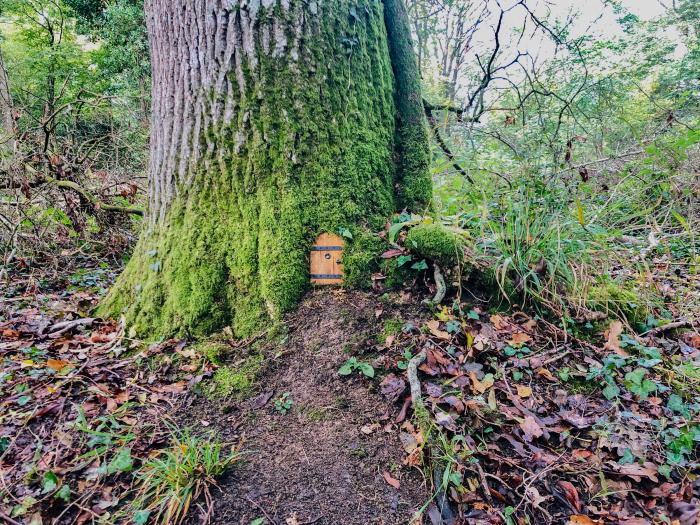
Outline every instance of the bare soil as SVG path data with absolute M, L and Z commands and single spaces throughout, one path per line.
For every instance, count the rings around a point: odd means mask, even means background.
M 377 344 L 372 339 L 391 312 L 384 312 L 376 296 L 359 292 L 319 291 L 310 294 L 297 311 L 286 320 L 287 336 L 265 350 L 268 365 L 258 379 L 256 396 L 238 403 L 213 403 L 202 396 L 191 397 L 189 406 L 181 410 L 177 418 L 195 428 L 214 429 L 224 441 L 235 442 L 244 438 L 246 459 L 219 482 L 220 492 L 214 491 L 215 506 L 212 524 L 249 524 L 258 517 L 279 525 L 326 524 L 405 524 L 428 498 L 419 472 L 402 464 L 404 454 L 396 431 L 388 432 L 383 428 L 390 423 L 392 406 L 375 390 L 381 378 L 367 379 L 356 373 L 349 377 L 341 377 L 337 370 L 352 355 L 359 356 Z M 274 401 L 286 391 L 294 403 L 286 415 L 276 409 Z M 401 483 L 397 490 L 384 477 L 386 472 Z M 199 523 L 201 517 L 194 511 L 191 523 Z M 371 361 L 371 355 L 362 355 L 363 360 Z

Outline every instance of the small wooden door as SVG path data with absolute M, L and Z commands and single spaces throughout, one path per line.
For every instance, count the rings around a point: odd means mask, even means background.
M 317 239 L 311 249 L 310 260 L 310 275 L 312 283 L 318 285 L 325 285 L 342 284 L 343 280 L 343 267 L 342 258 L 344 246 L 344 242 L 342 238 L 336 235 L 327 233 L 323 233 Z

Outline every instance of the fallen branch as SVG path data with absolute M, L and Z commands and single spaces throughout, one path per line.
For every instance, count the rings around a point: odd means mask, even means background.
M 668 331 L 680 328 L 692 327 L 691 321 L 686 320 L 682 320 L 680 321 L 674 322 L 659 326 L 639 335 L 642 336 L 655 336 Z
M 68 189 L 77 193 L 87 201 L 97 208 L 106 211 L 132 214 L 140 216 L 144 216 L 144 212 L 141 208 L 113 205 L 105 203 L 77 184 L 71 181 L 63 180 L 49 179 L 46 181 L 52 183 L 61 188 Z
M 58 187 L 76 192 L 85 200 L 97 208 L 105 211 L 130 214 L 141 216 L 145 215 L 143 209 L 135 207 L 121 206 L 109 204 L 102 201 L 90 192 L 73 181 L 56 179 L 45 177 L 41 177 L 35 180 L 23 183 L 8 178 L 8 181 L 0 185 L 0 190 L 32 188 L 40 187 L 45 184 L 53 184 Z M 6 173 L 0 170 L 0 174 Z
M 421 387 L 417 372 L 418 367 L 424 362 L 427 356 L 427 350 L 424 348 L 421 352 L 414 356 L 409 362 L 407 368 L 407 376 L 410 387 L 412 404 L 415 412 L 417 410 L 425 409 L 421 395 Z

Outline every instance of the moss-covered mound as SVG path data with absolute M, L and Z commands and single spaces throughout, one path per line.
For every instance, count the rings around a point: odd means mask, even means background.
M 650 312 L 643 300 L 635 291 L 629 289 L 614 281 L 606 281 L 591 287 L 588 291 L 588 306 L 595 310 L 607 312 L 612 312 L 615 317 L 624 317 L 627 321 L 633 325 L 641 325 L 645 323 Z
M 405 246 L 419 256 L 444 266 L 453 266 L 465 263 L 465 252 L 466 240 L 464 236 L 458 232 L 439 223 L 419 224 L 409 231 L 405 241 Z

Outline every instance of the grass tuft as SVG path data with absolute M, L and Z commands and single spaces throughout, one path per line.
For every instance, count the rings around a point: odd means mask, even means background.
M 209 523 L 213 507 L 210 487 L 216 486 L 216 479 L 241 458 L 240 446 L 230 447 L 216 440 L 210 441 L 204 438 L 191 435 L 187 429 L 173 434 L 170 447 L 161 451 L 143 465 L 137 480 L 138 491 L 133 504 L 135 511 L 133 519 L 134 523 L 181 524 L 186 517 L 192 503 L 201 497 L 205 499 L 206 511 L 204 523 Z

